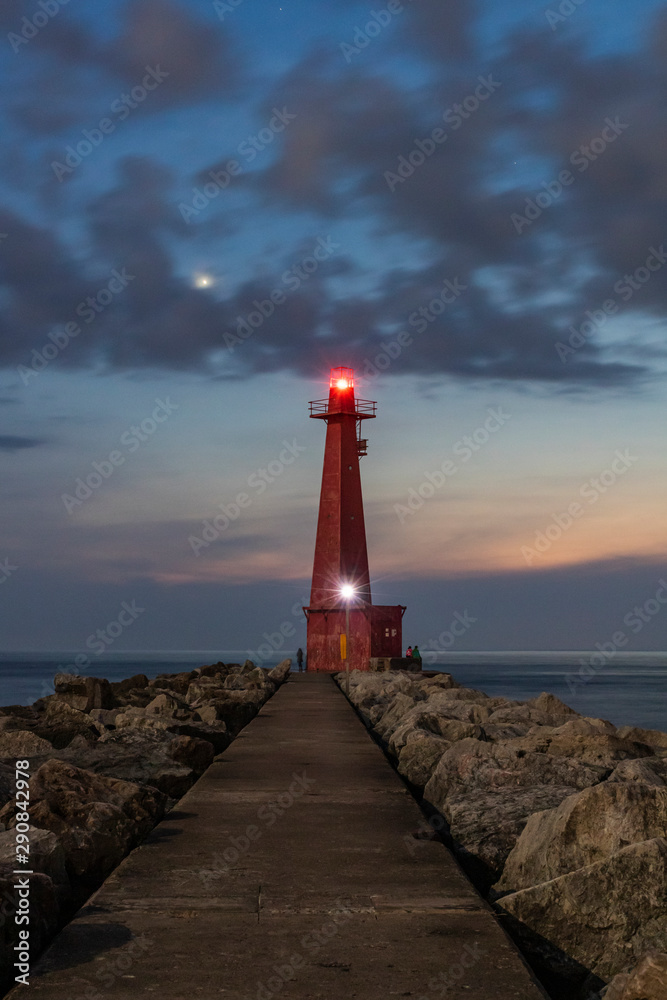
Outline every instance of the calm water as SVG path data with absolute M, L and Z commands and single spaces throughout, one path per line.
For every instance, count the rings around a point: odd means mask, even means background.
M 623 658 L 615 657 L 607 665 L 598 665 L 591 652 L 497 652 L 445 654 L 428 653 L 424 655 L 424 668 L 450 671 L 461 684 L 517 700 L 529 699 L 544 691 L 553 693 L 582 714 L 607 719 L 618 725 L 633 725 L 667 731 L 667 653 L 637 653 Z M 0 653 L 0 705 L 27 704 L 53 692 L 52 677 L 59 671 L 72 672 L 75 653 Z M 116 681 L 140 672 L 152 677 L 165 672 L 177 672 L 212 662 L 245 662 L 245 651 L 191 651 L 117 654 L 104 660 L 96 660 L 80 672 Z M 296 657 L 294 651 L 286 651 L 261 665 L 269 668 L 286 656 Z M 580 669 L 588 679 L 582 682 Z

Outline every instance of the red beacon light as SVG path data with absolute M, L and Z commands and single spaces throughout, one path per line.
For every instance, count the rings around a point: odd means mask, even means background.
M 331 369 L 330 384 L 330 388 L 335 388 L 341 390 L 354 389 L 354 371 L 350 368 L 340 367 Z

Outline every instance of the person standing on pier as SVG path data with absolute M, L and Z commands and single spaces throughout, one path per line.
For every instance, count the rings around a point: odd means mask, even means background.
M 302 673 L 303 667 L 303 651 L 301 647 L 299 647 L 296 654 L 297 661 L 298 667 L 298 671 Z
M 418 645 L 415 645 L 412 651 L 412 659 L 418 662 L 419 667 L 421 670 L 421 664 L 422 658 L 419 649 Z
M 407 650 L 406 651 L 406 658 L 412 658 L 413 654 L 412 646 L 408 646 Z

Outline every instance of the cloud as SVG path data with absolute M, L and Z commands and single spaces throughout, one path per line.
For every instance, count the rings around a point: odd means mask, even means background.
M 48 443 L 47 439 L 9 435 L 0 435 L 0 451 L 13 452 L 40 447 Z
M 166 77 L 138 112 L 155 114 L 173 107 L 203 100 L 229 100 L 237 96 L 243 68 L 225 28 L 215 18 L 203 19 L 175 0 L 128 0 L 118 15 L 116 32 L 94 31 L 78 18 L 74 9 L 63 8 L 38 30 L 24 25 L 33 20 L 36 5 L 13 1 L 1 17 L 12 34 L 14 53 L 8 47 L 11 69 L 17 85 L 7 97 L 9 118 L 22 129 L 37 135 L 58 136 L 92 124 L 109 111 L 110 103 L 124 91 L 140 85 L 148 67 L 159 68 Z
M 228 150 L 186 179 L 147 156 L 126 156 L 117 162 L 114 182 L 72 208 L 81 236 L 79 245 L 57 220 L 37 224 L 8 209 L 0 215 L 0 229 L 11 234 L 0 246 L 4 298 L 0 314 L 0 362 L 22 364 L 55 325 L 69 321 L 84 298 L 98 290 L 112 267 L 125 267 L 133 277 L 127 289 L 56 362 L 64 367 L 99 364 L 112 371 L 143 368 L 192 369 L 227 378 L 286 368 L 309 374 L 343 351 L 360 368 L 404 329 L 413 338 L 390 372 L 451 376 L 459 379 L 540 382 L 559 388 L 639 384 L 655 375 L 660 358 L 608 349 L 603 336 L 592 335 L 565 365 L 555 347 L 611 296 L 614 283 L 643 265 L 652 247 L 660 247 L 667 219 L 667 187 L 664 181 L 667 129 L 662 120 L 667 78 L 662 52 L 667 18 L 663 9 L 644 49 L 596 57 L 568 33 L 518 29 L 493 50 L 480 44 L 480 20 L 471 4 L 421 2 L 406 6 L 400 40 L 406 57 L 423 72 L 411 78 L 393 71 L 396 52 L 377 43 L 347 66 L 334 43 L 327 51 L 322 40 L 276 82 L 255 82 L 255 108 L 260 122 L 276 107 L 286 107 L 297 116 L 231 192 L 209 204 L 202 222 L 187 226 L 178 212 L 177 192 L 203 180 Z M 229 38 L 170 0 L 130 0 L 114 37 L 85 40 L 71 11 L 34 42 L 42 66 L 22 100 L 51 122 L 22 121 L 32 129 L 61 129 L 56 117 L 80 114 L 81 72 L 129 84 L 144 65 L 157 62 L 172 74 L 159 108 L 202 102 L 191 127 L 202 129 L 213 94 L 231 95 L 240 78 L 229 50 Z M 283 281 L 281 276 L 320 235 L 334 231 L 342 249 L 231 353 L 224 337 Z M 231 261 L 246 236 L 254 247 L 260 229 L 282 249 L 239 269 L 236 284 L 218 293 L 191 288 L 187 275 L 194 250 L 202 245 Z M 667 318 L 667 267 L 657 270 L 618 312 L 630 347 L 637 315 Z M 574 178 L 517 232 L 516 220 L 566 169 Z M 623 123 L 601 153 L 592 153 L 607 120 Z M 60 72 L 65 51 L 72 63 L 44 102 L 46 75 Z M 442 306 L 446 280 L 463 289 Z M 430 138 L 435 127 L 447 134 L 439 145 Z M 400 264 L 390 258 L 388 246 L 400 247 Z

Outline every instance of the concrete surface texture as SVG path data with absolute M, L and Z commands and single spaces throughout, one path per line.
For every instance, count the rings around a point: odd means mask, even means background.
M 441 843 L 412 836 L 426 824 L 420 809 L 329 675 L 296 674 L 278 692 L 138 849 L 131 853 L 54 942 L 33 970 L 29 987 L 15 986 L 10 1000 L 126 1000 L 154 996 L 166 1000 L 227 997 L 234 1000 L 376 998 L 402 997 L 483 1000 L 542 1000 L 545 996 L 493 915 Z

